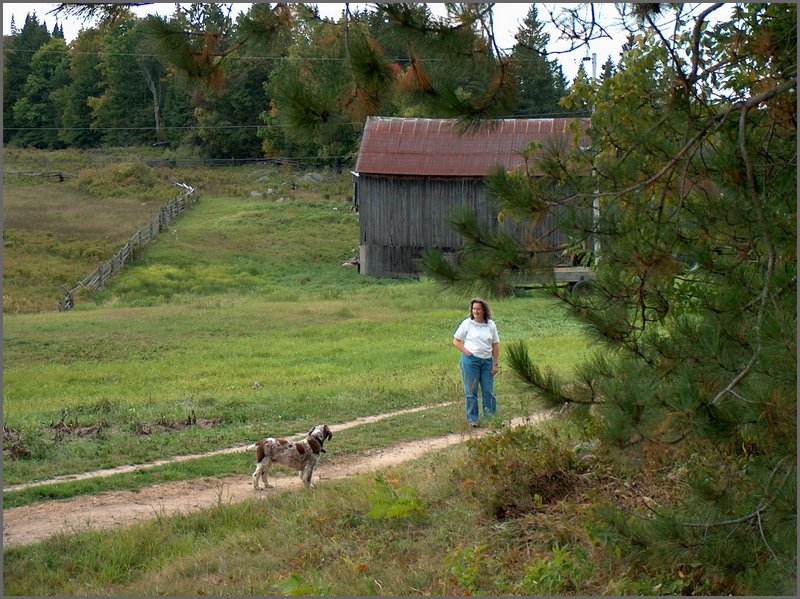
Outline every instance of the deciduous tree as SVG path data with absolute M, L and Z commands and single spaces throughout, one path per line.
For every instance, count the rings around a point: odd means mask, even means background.
M 100 132 L 92 128 L 92 112 L 87 102 L 88 98 L 94 96 L 101 84 L 101 75 L 99 70 L 101 42 L 100 30 L 95 29 L 82 29 L 71 45 L 69 68 L 70 81 L 62 96 L 63 103 L 62 126 L 59 137 L 65 144 L 81 148 L 94 147 L 100 143 L 101 137 Z

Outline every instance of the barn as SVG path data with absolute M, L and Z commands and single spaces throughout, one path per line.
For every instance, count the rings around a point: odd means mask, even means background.
M 568 139 L 574 118 L 503 119 L 462 134 L 455 119 L 369 117 L 366 123 L 354 172 L 354 203 L 360 216 L 360 272 L 365 275 L 384 277 L 408 277 L 418 275 L 416 263 L 425 248 L 435 247 L 448 254 L 463 246 L 464 241 L 450 226 L 449 220 L 454 213 L 466 207 L 474 211 L 479 220 L 498 227 L 497 212 L 487 200 L 483 179 L 499 164 L 509 170 L 524 164 L 522 150 L 534 141 L 546 144 L 560 138 Z M 534 235 L 553 230 L 552 216 L 538 222 Z M 563 241 L 560 231 L 549 233 L 551 242 Z M 502 226 L 511 230 L 521 228 L 506 218 Z

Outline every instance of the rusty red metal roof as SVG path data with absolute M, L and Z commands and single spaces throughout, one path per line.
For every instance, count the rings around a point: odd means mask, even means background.
M 509 170 L 524 163 L 521 151 L 534 140 L 543 144 L 561 137 L 571 139 L 570 124 L 579 120 L 584 127 L 588 125 L 589 119 L 570 118 L 497 119 L 478 129 L 460 133 L 457 121 L 452 119 L 367 117 L 355 170 L 359 174 L 439 176 L 485 176 L 499 164 Z

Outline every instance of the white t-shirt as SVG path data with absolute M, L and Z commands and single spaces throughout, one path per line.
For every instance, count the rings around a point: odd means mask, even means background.
M 490 320 L 486 323 L 480 323 L 470 318 L 466 318 L 459 326 L 454 333 L 453 337 L 462 341 L 466 349 L 476 357 L 485 359 L 492 357 L 492 343 L 499 343 L 499 337 L 496 326 L 493 320 Z

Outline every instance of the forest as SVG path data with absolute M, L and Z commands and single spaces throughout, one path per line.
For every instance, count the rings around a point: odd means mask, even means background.
M 271 5 L 255 4 L 235 17 L 224 4 L 178 5 L 171 17 L 137 17 L 123 8 L 101 16 L 96 26 L 83 28 L 69 45 L 57 23 L 52 32 L 32 14 L 4 40 L 4 144 L 50 149 L 150 144 L 190 150 L 205 158 L 292 157 L 331 165 L 353 161 L 364 120 L 368 115 L 434 117 L 448 116 L 446 108 L 415 90 L 417 76 L 429 81 L 447 76 L 446 46 L 431 54 L 423 54 L 446 25 L 423 4 L 405 6 L 403 13 L 378 9 L 343 13 L 338 23 L 320 17 L 315 5 L 297 4 Z M 513 77 L 518 92 L 502 116 L 549 116 L 568 112 L 558 103 L 569 88 L 557 61 L 546 56 L 547 39 L 535 4 L 531 6 L 509 57 L 498 55 L 478 25 L 487 13 L 474 8 L 452 18 L 473 20 L 473 25 L 459 32 L 458 43 L 474 49 L 493 67 L 515 61 Z M 423 32 L 416 41 L 400 41 L 391 27 L 399 18 Z M 460 93 L 467 95 L 483 74 L 475 73 L 457 82 Z M 372 52 L 381 63 L 380 74 L 365 72 L 361 64 Z M 297 126 L 298 121 L 313 122 L 313 131 Z

